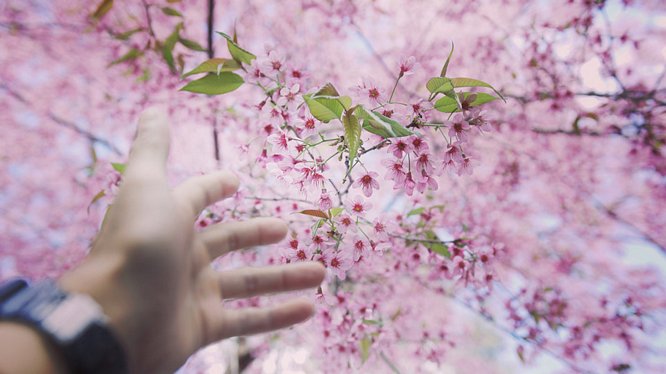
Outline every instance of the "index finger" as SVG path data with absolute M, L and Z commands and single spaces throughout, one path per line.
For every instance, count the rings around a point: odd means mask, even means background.
M 130 180 L 142 177 L 165 177 L 166 173 L 166 161 L 168 156 L 170 139 L 169 128 L 169 120 L 166 113 L 166 109 L 161 107 L 150 107 L 141 113 L 139 120 L 136 136 L 132 145 L 130 153 L 125 177 Z

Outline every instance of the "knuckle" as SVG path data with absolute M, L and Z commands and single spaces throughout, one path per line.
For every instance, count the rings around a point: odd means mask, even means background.
M 238 233 L 234 230 L 230 230 L 228 233 L 227 240 L 228 249 L 230 250 L 234 250 L 240 248 L 240 238 Z
M 259 287 L 260 280 L 259 279 L 255 274 L 250 274 L 244 277 L 244 284 L 245 288 L 248 293 L 253 294 L 258 291 Z

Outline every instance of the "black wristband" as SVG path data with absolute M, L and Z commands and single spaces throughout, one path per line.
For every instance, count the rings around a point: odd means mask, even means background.
M 0 285 L 0 318 L 18 321 L 33 327 L 49 340 L 60 351 L 71 373 L 79 374 L 118 374 L 127 373 L 127 363 L 124 351 L 115 335 L 106 324 L 106 318 L 98 304 L 89 296 L 81 294 L 69 294 L 62 290 L 53 281 L 41 281 L 30 287 L 25 280 L 19 279 Z

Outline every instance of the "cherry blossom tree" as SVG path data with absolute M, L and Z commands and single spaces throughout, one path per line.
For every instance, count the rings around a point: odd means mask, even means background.
M 297 0 L 292 1 L 216 0 L 6 0 L 0 3 L 0 164 L 0 279 L 23 273 L 33 278 L 54 277 L 81 261 L 119 185 L 137 114 L 150 103 L 166 103 L 174 124 L 170 176 L 174 183 L 192 175 L 223 168 L 237 173 L 243 185 L 234 198 L 211 207 L 196 221 L 199 227 L 258 216 L 279 216 L 291 224 L 288 239 L 276 246 L 229 255 L 212 264 L 217 268 L 318 260 L 329 270 L 324 286 L 306 295 L 317 300 L 317 315 L 305 326 L 269 336 L 241 338 L 233 341 L 233 355 L 204 351 L 185 364 L 183 372 L 278 372 L 288 364 L 307 372 L 438 373 L 450 367 L 460 372 L 502 372 L 500 352 L 484 353 L 476 330 L 481 323 L 509 343 L 502 347 L 526 370 L 549 358 L 560 372 L 665 372 L 663 347 L 666 299 L 663 269 L 639 259 L 666 257 L 666 58 L 666 6 L 660 1 L 555 0 L 551 1 Z M 270 304 L 270 298 L 225 301 L 240 307 Z

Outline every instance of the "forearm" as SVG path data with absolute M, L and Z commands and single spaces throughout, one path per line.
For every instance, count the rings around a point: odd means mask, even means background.
M 29 326 L 19 323 L 7 321 L 2 321 L 0 324 L 0 373 L 5 374 L 20 374 L 24 373 L 45 374 L 66 373 L 65 364 L 54 346 L 48 340 L 35 330 Z

